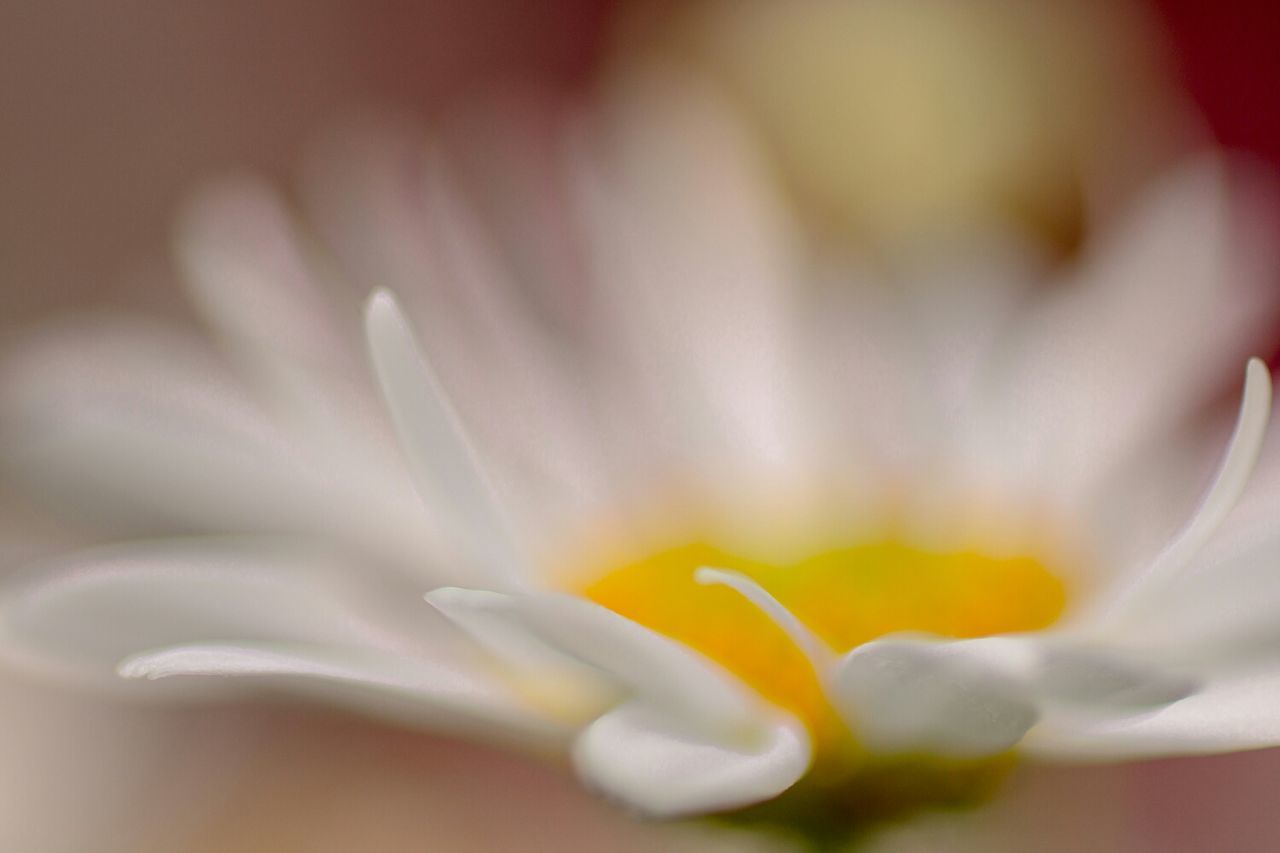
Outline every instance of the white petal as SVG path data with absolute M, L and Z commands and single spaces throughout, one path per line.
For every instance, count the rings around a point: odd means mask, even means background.
M 747 459 L 758 474 L 785 472 L 810 448 L 802 433 L 809 421 L 798 416 L 793 284 L 799 269 L 795 229 L 771 188 L 767 170 L 749 140 L 706 87 L 693 79 L 640 79 L 622 94 L 615 136 L 599 135 L 590 150 L 575 151 L 572 168 L 595 281 L 603 350 L 620 353 L 632 372 L 633 403 L 676 452 L 688 455 L 688 463 L 741 471 Z
M 921 418 L 919 406 L 923 382 L 910 338 L 913 333 L 894 291 L 870 273 L 844 262 L 827 263 L 812 271 L 812 307 L 807 317 L 803 366 L 796 381 L 805 385 L 807 395 L 821 407 L 814 419 L 820 432 L 815 442 L 815 457 L 821 458 L 831 487 L 841 490 L 834 497 L 851 507 L 850 521 L 860 526 L 849 535 L 875 535 L 876 529 L 885 522 L 882 491 L 883 477 L 897 475 L 905 464 L 915 461 L 922 446 L 927 446 L 931 425 Z
M 1274 528 L 1272 523 L 1275 518 L 1280 517 L 1280 420 L 1273 405 L 1269 426 L 1269 434 L 1263 442 L 1263 447 L 1247 489 L 1222 531 L 1222 536 L 1215 538 L 1215 544 L 1223 538 L 1242 537 L 1246 539 L 1257 539 L 1257 534 L 1268 535 Z M 1220 439 L 1214 449 L 1219 450 L 1221 446 Z M 1234 549 L 1238 543 L 1229 543 L 1229 547 Z
M 0 477 L 16 480 L 80 521 L 107 526 L 117 535 L 170 535 L 176 532 L 298 532 L 349 541 L 420 574 L 433 571 L 438 541 L 392 445 L 376 462 L 351 441 L 325 453 L 250 398 L 243 384 L 193 336 L 140 321 L 99 321 L 43 332 L 5 361 L 0 387 Z M 437 573 L 434 584 L 454 579 Z
M 431 591 L 424 597 L 430 604 L 497 657 L 520 669 L 540 669 L 560 666 L 575 661 L 542 642 L 512 615 L 514 608 L 511 597 L 505 594 L 490 591 L 446 587 Z
M 474 550 L 489 575 L 489 584 L 504 588 L 519 584 L 519 573 L 527 567 L 479 466 L 463 428 L 416 343 L 408 323 L 391 294 L 380 290 L 369 300 L 365 317 L 370 351 L 386 402 L 392 413 L 403 449 L 423 497 L 430 505 L 453 513 L 461 527 L 465 543 Z
M 705 741 L 682 730 L 677 721 L 638 701 L 621 707 L 601 717 L 580 736 L 573 749 L 574 765 L 583 779 L 605 793 L 653 817 L 670 818 L 727 810 L 773 798 L 794 784 L 808 770 L 812 749 L 806 731 L 795 721 L 780 722 L 761 732 L 759 740 L 735 748 Z
M 311 186 L 317 215 L 351 280 L 374 282 L 395 292 L 419 337 L 425 355 L 486 463 L 486 475 L 505 506 L 517 511 L 521 537 L 534 539 L 565 518 L 581 518 L 585 506 L 594 509 L 617 478 L 602 468 L 613 460 L 595 452 L 604 434 L 589 421 L 590 389 L 567 328 L 579 325 L 583 306 L 574 281 L 556 280 L 576 314 L 556 325 L 555 336 L 539 321 L 546 319 L 528 287 L 527 269 L 514 275 L 505 243 L 496 245 L 443 156 L 414 132 L 366 127 L 334 137 L 331 149 L 317 165 Z M 503 215 L 527 219 L 535 202 L 504 183 Z M 567 228 L 546 222 L 535 225 L 559 230 L 567 239 Z M 526 155 L 519 138 L 510 141 Z
M 1271 659 L 1280 647 L 1280 571 L 1280 533 L 1274 520 L 1280 515 L 1280 443 L 1275 438 L 1280 421 L 1274 418 L 1258 469 L 1238 507 L 1200 554 L 1173 583 L 1157 585 L 1144 593 L 1139 607 L 1132 608 L 1121 621 L 1105 625 L 1108 640 L 1150 650 L 1165 650 L 1172 658 L 1215 671 L 1222 666 Z
M 1184 667 L 1173 668 L 1139 652 L 1126 648 L 1101 645 L 1063 631 L 1046 633 L 996 636 L 974 639 L 946 641 L 946 654 L 966 658 L 973 664 L 1004 677 L 1040 709 L 1050 711 L 1110 712 L 1119 709 L 1134 710 L 1162 706 L 1194 693 L 1201 681 L 1187 675 Z
M 155 527 L 176 524 L 195 530 L 230 528 L 258 530 L 281 524 L 296 525 L 314 505 L 315 480 L 268 415 L 253 403 L 219 363 L 187 337 L 140 322 L 103 321 L 92 325 L 71 325 L 45 333 L 6 358 L 2 386 L 4 417 L 2 462 L 10 476 L 20 477 L 40 492 L 97 521 Z
M 102 680 L 113 679 L 116 664 L 124 657 L 146 649 L 198 641 L 275 641 L 391 645 L 390 626 L 380 626 L 359 615 L 351 594 L 340 586 L 326 562 L 261 543 L 195 540 L 179 543 L 136 544 L 73 554 L 36 568 L 30 580 L 15 579 L 0 596 L 0 654 L 74 676 Z
M 899 753 L 923 752 L 966 757 L 996 754 L 1014 746 L 1037 719 L 1037 712 L 1024 684 L 980 654 L 974 654 L 959 643 L 932 642 L 908 639 L 882 639 L 860 646 L 846 656 L 832 676 L 832 699 L 860 741 L 874 750 Z
M 1128 759 L 1146 757 L 1184 755 L 1242 750 L 1280 745 L 1280 673 L 1273 669 L 1225 676 L 1207 683 L 1195 694 L 1150 712 L 1047 719 L 1031 731 L 1023 744 L 1030 753 L 1063 760 Z
M 1114 650 L 1047 644 L 1040 644 L 1034 684 L 1038 700 L 1043 704 L 1082 710 L 1107 711 L 1118 709 L 1142 710 L 1167 705 L 1194 693 L 1198 687 L 1197 680 Z
M 681 644 L 594 603 L 569 596 L 541 595 L 512 598 L 517 613 L 536 634 L 558 649 L 605 672 L 644 699 L 645 703 L 685 721 L 686 725 L 711 738 L 757 726 L 762 704 L 756 695 L 718 665 Z
M 177 251 L 193 299 L 249 374 L 270 397 L 318 427 L 336 420 L 347 424 L 356 414 L 368 419 L 374 400 L 359 359 L 359 323 L 342 323 L 340 309 L 357 310 L 353 293 L 346 294 L 349 305 L 336 305 L 343 293 L 336 288 L 323 288 L 310 269 L 283 203 L 267 188 L 246 178 L 210 186 L 194 197 L 179 220 L 176 237 Z
M 1237 538 L 1234 549 L 1204 557 L 1180 582 L 1152 595 L 1142 608 L 1117 624 L 1106 624 L 1106 641 L 1159 653 L 1177 661 L 1213 671 L 1228 666 L 1273 659 L 1280 646 L 1280 577 L 1280 538 L 1271 522 L 1251 541 Z
M 935 450 L 966 438 L 957 418 L 972 401 L 974 380 L 990 359 L 991 353 L 1034 293 L 1035 283 L 1042 278 L 1043 259 L 1033 255 L 1032 248 L 1016 237 L 995 232 L 971 234 L 949 246 L 942 243 L 912 254 L 901 262 L 891 285 L 899 301 L 898 331 L 912 378 L 906 390 L 917 407 L 914 428 L 921 431 Z
M 1271 410 L 1271 380 L 1266 365 L 1256 358 L 1248 363 L 1244 393 L 1236 427 L 1214 480 L 1193 516 L 1178 535 L 1154 561 L 1132 578 L 1121 578 L 1121 586 L 1099 602 L 1102 619 L 1114 618 L 1133 608 L 1142 606 L 1142 599 L 1175 582 L 1226 519 L 1243 492 L 1259 456 Z
M 1274 313 L 1280 291 L 1269 285 L 1257 258 L 1269 254 L 1266 245 L 1244 246 L 1229 196 L 1221 163 L 1209 160 L 1191 163 L 1158 185 L 1136 205 L 1132 215 L 1082 261 L 1077 277 L 1045 296 L 1043 308 L 1027 316 L 989 373 L 983 433 L 991 437 L 991 460 L 1017 479 L 1034 478 L 1068 507 L 1105 514 L 1116 508 L 1097 500 L 1099 486 L 1127 457 L 1212 393 L 1226 370 L 1248 358 Z
M 228 180 L 205 189 L 194 197 L 178 223 L 177 250 L 193 300 L 214 328 L 229 352 L 274 414 L 292 426 L 289 437 L 325 461 L 325 469 L 350 492 L 393 494 L 398 501 L 413 494 L 395 447 L 394 436 L 365 364 L 359 301 L 355 290 L 329 285 L 314 268 L 280 198 L 251 179 Z
M 444 587 L 427 593 L 425 599 L 462 630 L 497 657 L 522 670 L 553 670 L 578 674 L 593 673 L 598 678 L 598 669 L 582 665 L 580 658 L 566 654 L 534 633 L 517 614 L 521 606 L 517 599 L 507 594 L 484 590 Z
M 582 709 L 584 718 L 596 716 L 617 701 L 617 692 L 607 679 L 602 679 L 599 670 L 547 643 L 515 615 L 516 607 L 511 596 L 489 591 L 454 588 L 439 588 L 427 594 L 425 599 L 480 645 L 511 669 L 521 681 L 535 686 L 546 685 L 556 693 L 555 700 L 564 708 Z
M 516 281 L 487 239 L 483 227 L 441 163 L 431 163 L 422 198 L 424 228 L 434 237 L 441 273 L 422 283 L 430 291 L 415 315 L 432 344 L 438 336 L 449 346 L 433 346 L 429 352 L 444 381 L 469 393 L 456 401 L 488 459 L 494 457 L 507 479 L 493 485 L 513 491 L 527 512 L 554 520 L 556 513 L 578 519 L 586 512 L 599 512 L 608 484 L 596 428 L 590 417 L 591 389 L 581 365 L 573 362 L 583 354 L 561 327 L 559 338 L 553 337 L 523 281 Z M 432 310 L 438 306 L 450 306 L 447 312 Z
M 273 687 L 308 693 L 314 697 L 389 716 L 400 722 L 471 733 L 496 729 L 507 734 L 549 735 L 556 731 L 552 723 L 541 721 L 498 683 L 460 667 L 397 655 L 371 648 L 275 643 L 237 643 L 184 645 L 140 653 L 121 662 L 118 671 L 124 678 L 156 680 L 184 676 L 229 678 L 225 688 L 245 690 L 244 678 L 263 679 Z

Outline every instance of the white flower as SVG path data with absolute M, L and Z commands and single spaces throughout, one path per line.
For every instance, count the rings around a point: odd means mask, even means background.
M 7 594 L 0 617 L 6 654 L 26 664 L 180 694 L 263 682 L 443 729 L 569 752 L 585 782 L 652 815 L 677 816 L 736 809 L 783 795 L 852 799 L 884 769 L 920 767 L 921 789 L 905 807 L 960 799 L 947 779 L 982 788 L 1013 750 L 1028 757 L 1107 759 L 1254 748 L 1280 743 L 1275 507 L 1280 490 L 1262 482 L 1233 515 L 1262 447 L 1271 406 L 1268 370 L 1251 361 L 1232 437 L 1189 419 L 1225 370 L 1241 366 L 1275 304 L 1255 265 L 1240 263 L 1215 166 L 1201 163 L 1163 184 L 1056 289 L 1033 292 L 1027 259 L 986 246 L 920 262 L 895 293 L 814 268 L 769 193 L 744 141 L 708 104 L 663 93 L 631 103 L 603 133 L 577 135 L 568 181 L 591 284 L 556 313 L 507 280 L 572 269 L 567 255 L 530 260 L 548 221 L 524 220 L 525 250 L 500 259 L 434 159 L 418 174 L 347 170 L 346 207 L 320 194 L 334 240 L 377 289 L 365 304 L 363 333 L 377 386 L 365 380 L 354 296 L 327 284 L 331 268 L 297 236 L 279 202 L 252 184 L 214 189 L 183 220 L 179 249 L 197 305 L 227 345 L 228 363 L 181 336 L 140 326 L 47 338 L 9 363 L 6 466 L 114 526 L 165 537 L 89 550 L 37 567 Z M 1227 447 L 1214 476 L 1210 448 Z

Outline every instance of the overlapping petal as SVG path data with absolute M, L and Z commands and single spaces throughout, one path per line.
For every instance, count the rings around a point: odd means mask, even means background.
M 1036 704 L 1026 685 L 978 655 L 968 654 L 962 644 L 883 639 L 864 644 L 849 654 L 834 671 L 831 681 L 832 697 L 851 727 L 870 748 L 887 753 L 928 754 L 967 757 L 994 755 L 1014 747 L 1039 718 Z
M 755 733 L 755 737 L 738 744 L 712 741 L 682 728 L 669 715 L 640 702 L 632 702 L 607 713 L 586 728 L 572 749 L 575 768 L 588 784 L 646 814 L 656 817 L 671 818 L 732 809 L 772 798 L 793 785 L 807 771 L 812 755 L 808 736 L 798 723 L 781 721 Z
M 124 659 L 117 669 L 123 678 L 156 680 L 189 677 L 228 679 L 219 686 L 244 693 L 265 682 L 274 690 L 301 694 L 389 718 L 397 722 L 443 731 L 525 744 L 563 740 L 567 732 L 553 720 L 536 713 L 497 680 L 460 661 L 452 663 L 422 659 L 369 646 L 331 645 L 267 642 L 181 644 L 140 653 Z
M 1273 746 L 1280 742 L 1280 723 L 1275 710 L 1280 699 L 1280 677 L 1272 667 L 1225 674 L 1211 680 L 1190 696 L 1151 710 L 1119 712 L 1074 718 L 1043 724 L 1031 732 L 1023 746 L 1029 754 L 1064 761 L 1114 760 L 1238 751 Z

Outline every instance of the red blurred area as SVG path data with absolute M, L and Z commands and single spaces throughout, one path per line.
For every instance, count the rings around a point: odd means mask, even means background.
M 1203 114 L 1219 143 L 1252 152 L 1280 165 L 1280 5 L 1272 0 L 1235 0 L 1231 3 L 1208 0 L 1152 0 L 1163 17 L 1181 80 Z

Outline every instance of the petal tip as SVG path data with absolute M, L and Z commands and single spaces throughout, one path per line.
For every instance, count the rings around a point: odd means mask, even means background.
M 1248 360 L 1246 368 L 1246 383 L 1266 388 L 1269 392 L 1272 382 L 1270 369 L 1262 358 L 1255 356 Z
M 390 320 L 398 322 L 402 314 L 398 300 L 390 289 L 383 287 L 376 287 L 370 293 L 365 302 L 365 319 L 368 326 Z
M 120 677 L 127 680 L 155 680 L 164 677 L 165 673 L 156 666 L 153 655 L 147 654 L 127 658 L 119 663 L 116 668 L 116 674 Z

